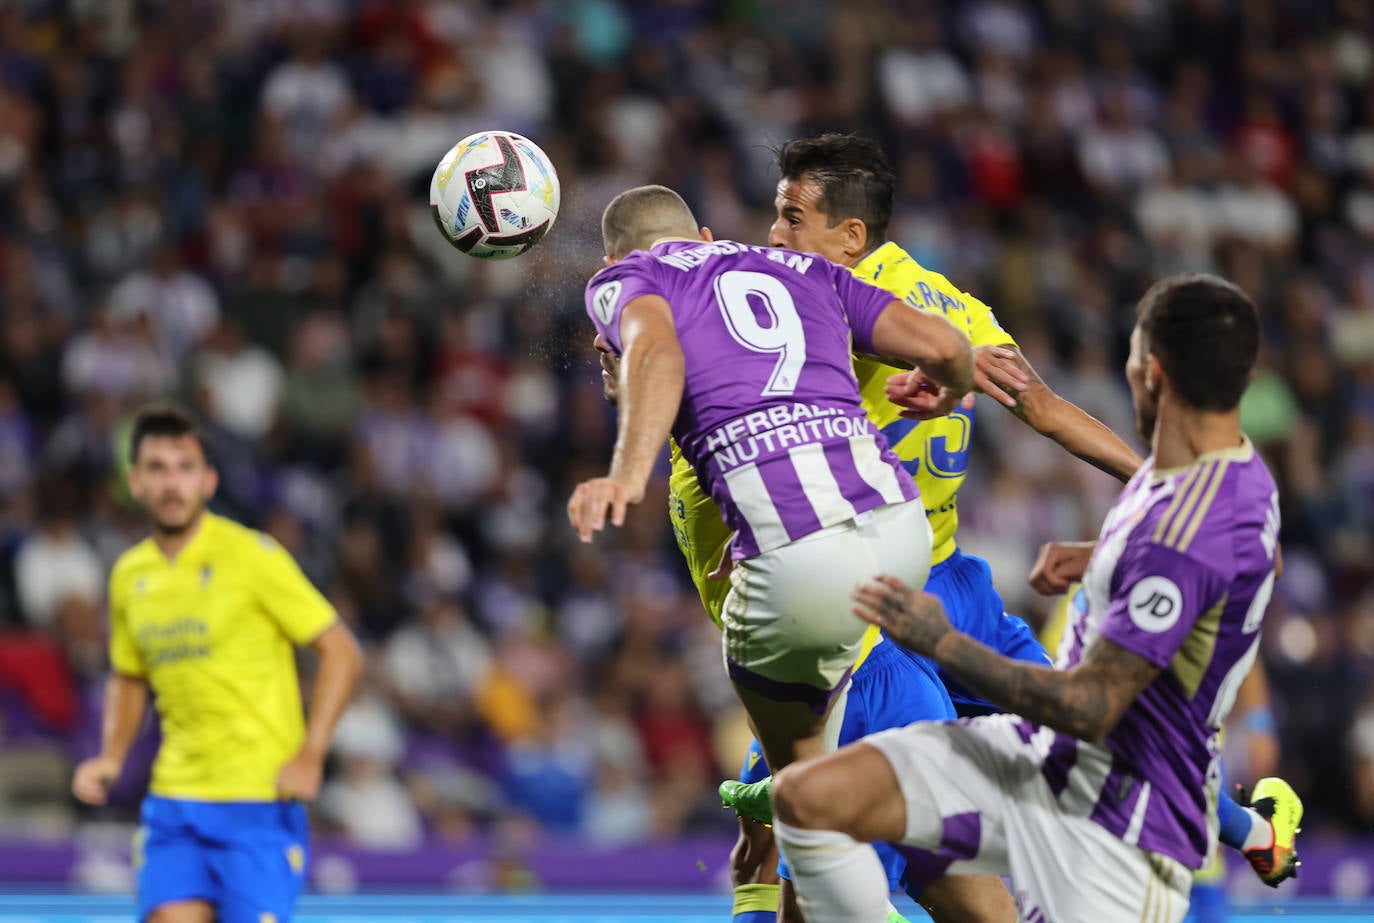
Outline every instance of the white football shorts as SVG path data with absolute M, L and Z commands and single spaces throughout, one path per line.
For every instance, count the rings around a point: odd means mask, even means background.
M 914 588 L 923 587 L 931 567 L 932 535 L 921 500 L 881 506 L 782 546 L 737 562 L 731 574 L 731 588 L 723 607 L 723 653 L 732 680 L 769 699 L 807 702 L 818 715 L 824 712 L 836 691 L 845 685 L 857 657 L 867 624 L 853 614 L 851 594 L 857 584 L 881 574 L 893 575 Z

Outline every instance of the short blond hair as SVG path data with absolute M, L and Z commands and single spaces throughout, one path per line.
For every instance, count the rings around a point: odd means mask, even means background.
M 646 185 L 627 190 L 616 196 L 607 206 L 602 217 L 602 233 L 606 255 L 612 259 L 620 259 L 634 250 L 647 249 L 657 240 L 670 237 L 695 237 L 699 231 L 695 217 L 681 196 L 670 188 L 660 185 Z

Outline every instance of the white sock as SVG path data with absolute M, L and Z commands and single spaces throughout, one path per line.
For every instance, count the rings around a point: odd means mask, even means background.
M 1275 838 L 1272 823 L 1250 807 L 1242 806 L 1243 810 L 1250 815 L 1251 826 L 1242 846 L 1243 853 L 1255 848 L 1266 849 L 1274 845 Z
M 773 830 L 778 845 L 792 871 L 800 907 L 808 923 L 886 923 L 890 906 L 886 874 L 876 853 L 869 844 L 858 842 L 844 833 L 800 828 L 776 821 Z

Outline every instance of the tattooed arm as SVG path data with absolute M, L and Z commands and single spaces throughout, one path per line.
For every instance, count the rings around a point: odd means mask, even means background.
M 1101 637 L 1093 642 L 1078 665 L 1066 671 L 1009 659 L 951 627 L 939 598 L 922 591 L 910 591 L 893 578 L 879 577 L 875 583 L 861 584 L 854 593 L 856 615 L 881 627 L 888 637 L 918 653 L 928 655 L 957 680 L 1008 711 L 1082 740 L 1098 742 L 1117 725 L 1126 709 L 1161 671 L 1146 660 Z
M 1047 386 L 1017 349 L 1009 346 L 983 346 L 975 349 L 976 372 L 975 379 L 977 386 L 1043 435 L 1052 439 L 1074 455 L 1123 481 L 1129 480 L 1143 461 L 1141 457 L 1106 426 L 1071 402 L 1064 399 Z

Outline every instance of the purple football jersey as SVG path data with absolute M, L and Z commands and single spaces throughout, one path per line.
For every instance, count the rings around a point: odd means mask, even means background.
M 639 296 L 657 295 L 669 302 L 685 362 L 685 390 L 672 433 L 730 527 L 737 531 L 732 554 L 741 559 L 775 548 L 878 506 L 915 499 L 919 493 L 878 430 L 864 417 L 850 350 L 871 351 L 872 327 L 893 296 L 816 255 L 736 243 L 673 240 L 633 254 L 593 276 L 586 290 L 586 309 L 602 335 L 620 353 L 620 317 L 623 306 Z
M 1214 843 L 1220 780 L 1218 732 L 1256 656 L 1262 622 L 1276 576 L 1274 564 L 1279 525 L 1278 494 L 1269 471 L 1248 440 L 1238 449 L 1207 454 L 1186 468 L 1157 472 L 1152 456 L 1129 483 L 1107 517 L 1062 639 L 1058 667 L 1072 668 L 1099 635 L 1163 669 L 1099 746 L 1056 734 L 1045 756 L 1044 772 L 1056 794 L 1129 843 L 1172 857 L 1192 868 L 1202 867 Z

